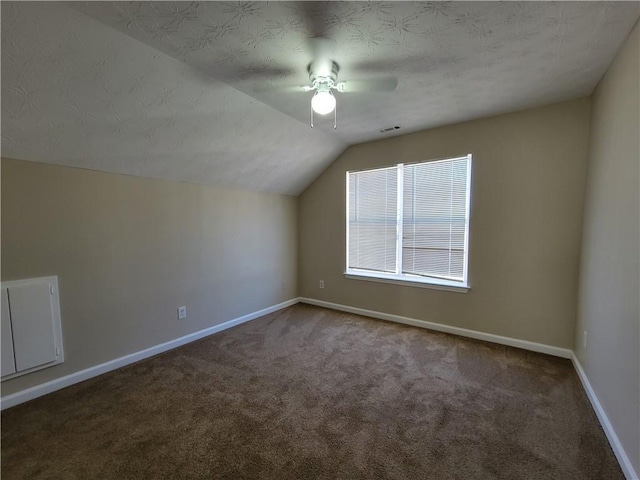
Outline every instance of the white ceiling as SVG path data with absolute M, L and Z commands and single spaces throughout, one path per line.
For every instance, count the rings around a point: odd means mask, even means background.
M 2 2 L 2 155 L 151 177 L 292 194 L 297 194 L 348 145 L 382 137 L 377 130 L 400 124 L 397 134 L 589 95 L 638 18 L 639 2 L 130 2 L 35 3 Z M 339 80 L 357 80 L 394 75 L 399 79 L 396 92 L 338 94 L 338 130 L 333 130 L 332 118 L 316 118 L 316 129 L 308 127 L 310 93 L 294 93 L 286 88 L 308 83 L 306 68 L 311 59 L 308 37 L 323 36 L 333 39 L 335 60 L 340 66 Z

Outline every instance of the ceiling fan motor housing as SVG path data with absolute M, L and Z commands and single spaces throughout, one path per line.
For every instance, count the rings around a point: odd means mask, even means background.
M 310 80 L 314 87 L 320 91 L 328 91 L 336 85 L 339 68 L 338 64 L 334 61 L 328 62 L 320 62 L 316 61 L 309 64 L 308 68 Z

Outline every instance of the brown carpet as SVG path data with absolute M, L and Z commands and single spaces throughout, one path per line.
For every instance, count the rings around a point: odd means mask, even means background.
M 5 411 L 2 415 L 2 479 L 531 479 L 620 479 L 624 478 L 570 362 L 553 357 L 299 304 L 186 346 L 90 380 Z

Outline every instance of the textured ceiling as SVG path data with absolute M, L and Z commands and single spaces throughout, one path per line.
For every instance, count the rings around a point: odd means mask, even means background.
M 296 194 L 348 145 L 380 137 L 379 129 L 400 124 L 398 134 L 499 113 L 590 95 L 639 16 L 639 2 L 140 2 L 22 3 L 2 2 L 2 146 L 4 155 L 147 176 Z M 332 39 L 335 60 L 340 66 L 339 80 L 356 80 L 396 75 L 398 90 L 388 93 L 338 94 L 338 129 L 333 131 L 331 118 L 316 119 L 316 129 L 308 127 L 310 94 L 292 92 L 286 88 L 309 83 L 306 68 L 311 59 L 308 38 L 320 35 Z
M 342 141 L 297 121 L 219 81 L 205 75 L 150 47 L 59 3 L 2 2 L 2 156 L 94 169 L 103 171 L 269 192 L 297 194 L 346 148 Z

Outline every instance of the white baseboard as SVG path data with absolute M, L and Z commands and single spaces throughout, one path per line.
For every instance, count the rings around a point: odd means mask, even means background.
M 627 480 L 638 480 L 639 476 L 635 471 L 630 460 L 617 436 L 613 427 L 610 422 L 591 385 L 585 372 L 574 353 L 571 358 L 575 369 L 606 435 Z
M 353 307 L 324 301 L 301 297 L 300 302 L 341 311 L 358 314 L 380 319 L 414 326 L 476 339 L 542 353 L 569 359 L 572 358 L 573 353 L 571 350 L 528 341 L 481 332 L 422 320 L 390 314 Z
M 183 345 L 241 324 L 300 302 L 300 298 L 295 298 L 278 304 L 193 333 L 152 347 L 91 367 L 5 396 L 0 399 L 0 409 L 3 410 L 97 376 Z

